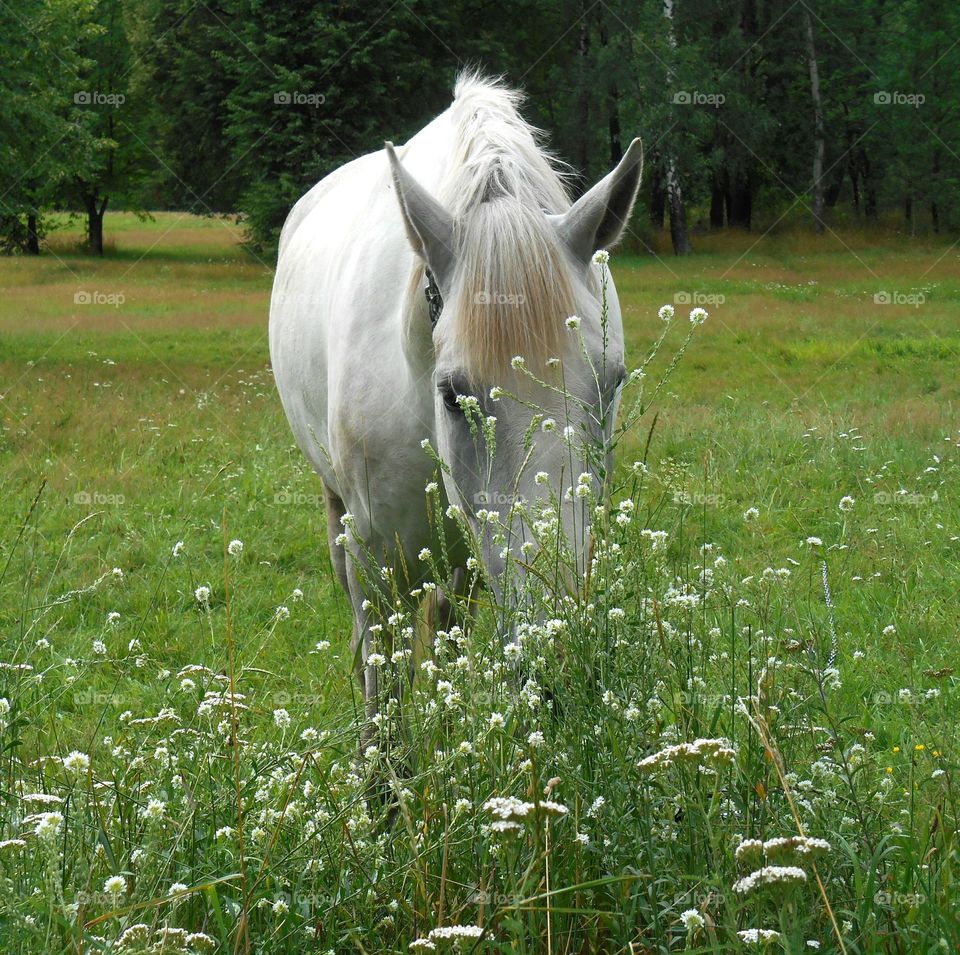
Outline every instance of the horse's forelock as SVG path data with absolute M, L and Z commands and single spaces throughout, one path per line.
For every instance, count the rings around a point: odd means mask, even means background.
M 521 95 L 496 82 L 472 75 L 460 77 L 451 114 L 454 136 L 450 169 L 439 195 L 456 221 L 456 285 L 445 310 L 467 371 L 476 382 L 491 382 L 509 372 L 512 357 L 521 356 L 533 366 L 542 366 L 545 359 L 557 354 L 564 319 L 573 312 L 573 280 L 562 248 L 544 213 L 564 213 L 571 205 L 562 181 L 563 167 L 538 144 L 538 131 L 523 120 L 517 109 Z
M 465 371 L 476 383 L 497 382 L 510 370 L 512 358 L 520 356 L 534 368 L 541 370 L 546 359 L 559 354 L 559 342 L 565 318 L 573 312 L 573 289 L 562 249 L 539 208 L 530 208 L 512 196 L 502 196 L 479 205 L 463 223 L 457 247 L 457 278 L 450 305 L 450 328 L 460 351 Z

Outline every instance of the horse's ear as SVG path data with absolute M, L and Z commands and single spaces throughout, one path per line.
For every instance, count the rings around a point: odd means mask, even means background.
M 442 285 L 452 270 L 453 258 L 453 219 L 446 209 L 425 190 L 405 169 L 397 156 L 392 143 L 386 141 L 385 148 L 390 163 L 392 176 L 409 241 L 414 250 L 426 263 L 433 273 L 437 281 Z
M 640 139 L 634 139 L 616 168 L 588 191 L 563 215 L 551 216 L 561 236 L 576 259 L 584 263 L 588 262 L 594 251 L 610 247 L 618 241 L 628 221 L 642 177 L 643 161 L 643 148 Z

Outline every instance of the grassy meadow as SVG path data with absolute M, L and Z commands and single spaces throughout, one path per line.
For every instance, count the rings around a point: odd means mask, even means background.
M 693 258 L 615 252 L 611 261 L 627 325 L 628 367 L 640 362 L 663 329 L 657 309 L 677 302 L 672 327 L 644 385 L 651 406 L 618 450 L 618 473 L 596 547 L 594 592 L 576 604 L 544 591 L 534 597 L 548 624 L 528 623 L 519 672 L 480 620 L 463 641 L 442 638 L 398 711 L 387 709 L 377 749 L 358 760 L 357 693 L 350 675 L 350 613 L 329 568 L 320 485 L 291 441 L 268 366 L 266 323 L 272 265 L 245 251 L 236 222 L 165 213 L 146 221 L 118 212 L 105 220 L 112 245 L 101 261 L 76 252 L 77 227 L 65 221 L 39 259 L 0 258 L 0 470 L 5 488 L 0 547 L 0 949 L 11 952 L 392 952 L 445 950 L 511 952 L 928 952 L 957 950 L 958 688 L 960 244 L 887 232 L 698 236 Z M 665 385 L 655 383 L 686 334 L 694 304 L 710 312 Z M 369 794 L 386 777 L 390 795 Z

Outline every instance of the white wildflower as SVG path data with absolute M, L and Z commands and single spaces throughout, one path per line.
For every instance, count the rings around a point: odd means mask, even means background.
M 75 776 L 78 776 L 88 771 L 90 766 L 90 756 L 79 751 L 72 751 L 63 761 L 63 768 Z

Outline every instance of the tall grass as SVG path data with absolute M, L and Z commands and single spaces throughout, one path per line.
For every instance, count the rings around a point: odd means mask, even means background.
M 449 562 L 442 539 L 425 559 L 435 572 L 413 591 L 393 578 L 382 602 L 380 714 L 368 721 L 361 700 L 341 708 L 328 704 L 348 678 L 326 636 L 299 658 L 279 661 L 263 653 L 291 617 L 315 612 L 298 589 L 265 614 L 262 600 L 242 599 L 258 582 L 252 542 L 233 544 L 229 513 L 222 520 L 218 577 L 198 576 L 175 538 L 154 558 L 149 598 L 133 620 L 104 614 L 98 635 L 79 652 L 56 629 L 65 614 L 122 593 L 127 575 L 107 565 L 64 590 L 61 569 L 78 526 L 42 579 L 34 553 L 42 498 L 10 532 L 0 586 L 17 613 L 0 667 L 0 944 L 10 952 L 391 952 L 447 950 L 534 953 L 770 950 L 774 951 L 901 952 L 950 950 L 960 942 L 955 896 L 955 684 L 950 667 L 899 664 L 897 646 L 928 623 L 921 561 L 886 603 L 861 578 L 921 540 L 907 539 L 895 503 L 902 496 L 922 495 L 935 515 L 943 503 L 920 483 L 908 492 L 879 462 L 854 495 L 837 478 L 835 499 L 812 527 L 795 526 L 770 500 L 744 506 L 730 539 L 750 540 L 750 558 L 713 537 L 712 500 L 729 492 L 711 468 L 641 453 L 623 461 L 599 498 L 584 490 L 595 528 L 588 574 L 574 593 L 556 586 L 563 573 L 526 574 L 515 645 L 502 643 L 502 614 L 487 590 L 459 609 L 459 621 L 426 649 L 416 641 L 425 597 L 445 580 Z M 672 322 L 645 362 L 625 398 L 620 437 L 643 450 L 669 373 L 686 344 Z M 196 620 L 195 661 L 177 668 L 140 644 L 143 629 L 160 613 L 159 594 L 186 604 Z M 553 513 L 535 514 L 543 564 L 572 564 Z M 797 465 L 786 486 L 801 495 L 812 439 L 784 457 Z M 78 707 L 97 716 L 77 726 L 50 717 Z M 296 677 L 308 669 L 325 692 L 303 695 Z M 425 497 L 440 526 L 447 507 L 437 487 Z M 938 458 L 928 464 L 950 486 L 956 465 Z M 863 438 L 845 430 L 838 457 Z

